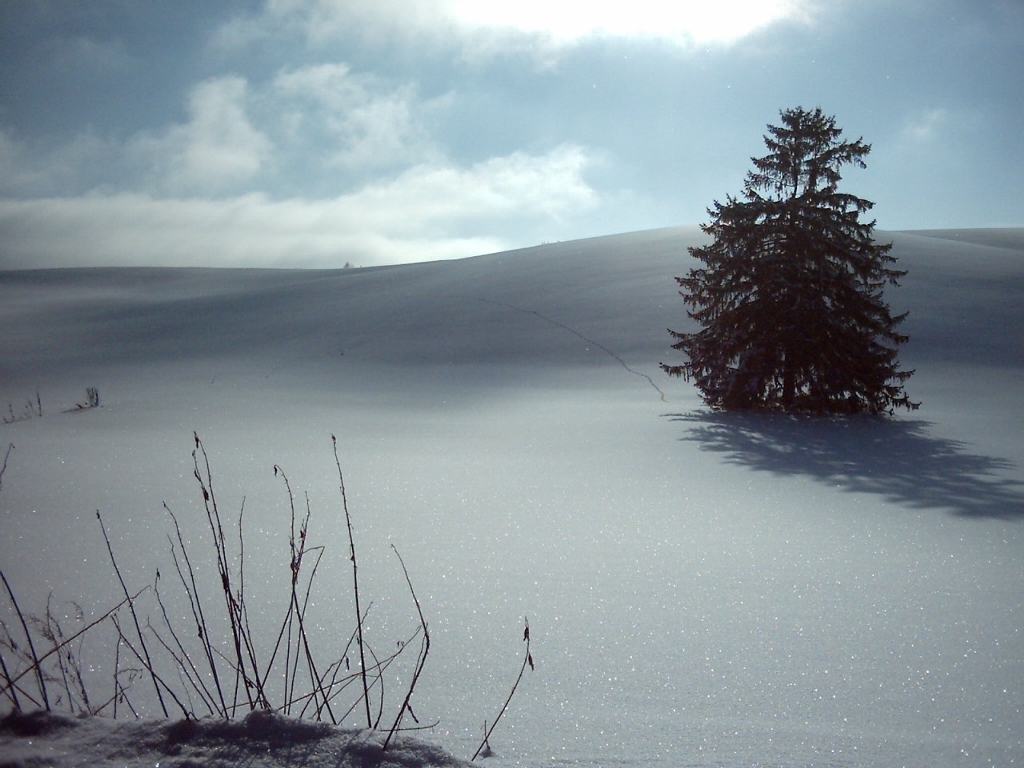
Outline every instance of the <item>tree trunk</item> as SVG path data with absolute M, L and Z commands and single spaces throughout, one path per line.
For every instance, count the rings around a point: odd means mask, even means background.
M 783 383 L 782 402 L 783 408 L 787 411 L 791 411 L 795 398 L 795 374 L 791 351 L 787 348 L 784 353 L 783 368 Z

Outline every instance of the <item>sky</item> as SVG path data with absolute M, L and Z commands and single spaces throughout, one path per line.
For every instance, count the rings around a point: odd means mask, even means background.
M 867 169 L 847 168 L 843 190 L 871 200 L 880 230 L 1024 226 L 1024 4 L 1017 0 L 726 0 L 712 2 L 513 0 L 274 0 L 184 4 L 177 0 L 0 0 L 0 268 L 121 265 L 292 267 L 366 266 L 462 257 L 555 241 L 704 222 L 711 202 L 740 193 L 751 159 L 766 154 L 762 136 L 784 108 L 821 106 L 851 138 L 872 144 Z

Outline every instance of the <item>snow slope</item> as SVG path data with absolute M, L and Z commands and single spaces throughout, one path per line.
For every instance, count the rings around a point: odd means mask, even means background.
M 421 720 L 441 722 L 425 739 L 467 758 L 503 700 L 520 661 L 523 615 L 530 616 L 536 661 L 491 740 L 495 764 L 650 765 L 1004 765 L 1024 763 L 1024 448 L 1024 230 L 885 233 L 908 276 L 888 297 L 895 311 L 910 310 L 903 364 L 917 370 L 907 388 L 923 407 L 887 422 L 708 414 L 690 385 L 661 375 L 656 363 L 674 360 L 665 327 L 687 327 L 672 278 L 691 266 L 685 248 L 704 237 L 696 229 L 680 228 L 562 243 L 456 261 L 330 272 L 218 270 L 67 270 L 0 273 L 0 403 L 20 415 L 38 391 L 44 415 L 0 426 L 0 448 L 14 443 L 0 491 L 0 564 L 22 602 L 42 607 L 50 593 L 97 616 L 119 599 L 94 514 L 101 509 L 129 581 L 141 588 L 168 559 L 164 502 L 189 522 L 188 535 L 203 543 L 191 457 L 193 429 L 204 439 L 224 507 L 244 508 L 255 562 L 267 564 L 255 581 L 269 617 L 287 568 L 287 496 L 272 466 L 280 465 L 314 511 L 309 535 L 329 548 L 317 590 L 317 641 L 328 649 L 350 633 L 349 581 L 330 434 L 337 434 L 366 592 L 378 601 L 377 637 L 403 638 L 414 613 L 388 544 L 401 549 L 430 623 L 432 651 L 414 703 Z M 67 414 L 88 387 L 97 387 L 104 407 Z M 100 666 L 103 647 L 85 648 Z

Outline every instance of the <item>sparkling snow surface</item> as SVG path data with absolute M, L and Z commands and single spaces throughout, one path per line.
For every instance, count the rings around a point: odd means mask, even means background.
M 329 548 L 314 593 L 314 633 L 326 656 L 352 632 L 351 575 L 330 435 L 337 435 L 366 597 L 376 602 L 368 630 L 385 646 L 415 629 L 415 611 L 390 544 L 400 549 L 431 627 L 431 652 L 413 702 L 419 719 L 441 724 L 417 738 L 467 759 L 504 700 L 521 660 L 523 616 L 529 616 L 535 662 L 491 739 L 489 765 L 658 766 L 1006 766 L 1024 760 L 1024 230 L 881 234 L 909 274 L 887 297 L 895 312 L 910 310 L 901 362 L 916 371 L 906 387 L 921 409 L 889 419 L 822 420 L 707 413 L 692 386 L 661 374 L 658 361 L 677 362 L 665 328 L 688 328 L 674 280 L 693 264 L 684 249 L 704 236 L 688 227 L 565 243 L 456 261 L 337 272 L 115 269 L 0 272 L 0 404 L 16 415 L 39 393 L 44 415 L 0 426 L 0 453 L 14 443 L 0 489 L 0 565 L 25 608 L 41 612 L 49 594 L 97 616 L 120 599 L 95 516 L 101 510 L 128 582 L 140 589 L 169 567 L 167 502 L 202 548 L 201 502 L 192 473 L 193 429 L 205 441 L 222 510 L 236 513 L 245 497 L 246 578 L 254 606 L 274 624 L 288 569 L 288 502 L 276 463 L 313 510 L 310 539 Z M 24 739 L 0 735 L 0 756 L 35 765 Z M 86 386 L 98 388 L 102 408 L 62 414 L 84 399 Z M 87 753 L 80 758 L 93 765 L 131 765 L 133 757 Z M 438 752 L 410 750 L 406 765 L 428 764 Z M 83 653 L 101 666 L 110 654 L 87 643 Z M 239 746 L 239 765 L 280 764 L 258 760 Z M 338 765 L 310 751 L 305 765 Z M 0 617 L 11 626 L 11 607 L 1 600 Z

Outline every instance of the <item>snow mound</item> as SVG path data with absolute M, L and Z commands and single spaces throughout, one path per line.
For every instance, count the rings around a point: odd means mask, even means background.
M 12 713 L 0 720 L 0 767 L 5 768 L 28 768 L 33 767 L 154 765 L 166 768 L 237 766 L 260 768 L 301 765 L 310 767 L 327 766 L 334 768 L 415 768 L 470 765 L 437 747 L 409 737 L 394 737 L 385 752 L 383 745 L 386 733 L 344 728 L 293 719 L 268 712 L 253 712 L 241 721 L 205 720 L 150 720 L 118 721 L 97 717 L 75 717 L 38 711 L 30 714 Z

